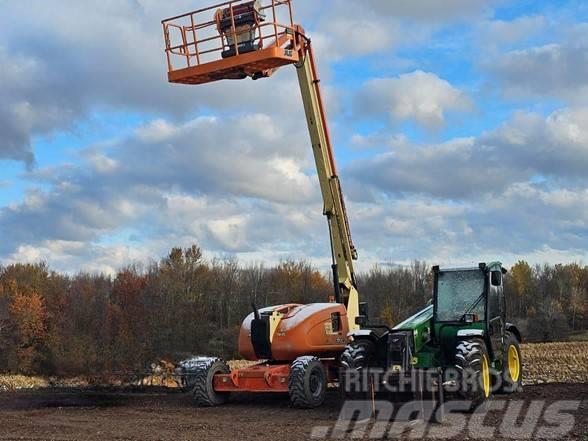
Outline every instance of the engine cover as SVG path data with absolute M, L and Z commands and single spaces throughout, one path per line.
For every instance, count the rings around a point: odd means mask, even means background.
M 269 344 L 273 361 L 291 361 L 301 356 L 311 355 L 326 358 L 336 356 L 344 350 L 348 340 L 349 328 L 346 309 L 344 305 L 333 303 L 319 303 L 321 304 L 297 305 L 285 305 L 266 308 L 259 311 L 262 316 L 269 316 L 275 311 L 283 311 L 284 315 L 273 336 L 268 334 Z M 264 345 L 259 340 L 259 332 L 255 334 L 257 352 L 252 341 L 252 324 L 255 319 L 253 312 L 245 319 L 241 328 L 239 339 L 239 354 L 247 360 L 258 360 L 259 347 Z

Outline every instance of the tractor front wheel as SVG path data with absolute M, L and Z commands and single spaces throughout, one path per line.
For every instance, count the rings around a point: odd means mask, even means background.
M 500 392 L 506 394 L 511 394 L 519 391 L 522 387 L 523 368 L 520 344 L 516 336 L 509 332 L 507 332 L 504 339 L 502 381 L 500 388 Z
M 458 342 L 456 349 L 455 358 L 456 367 L 459 373 L 459 388 L 458 393 L 461 399 L 471 402 L 471 410 L 474 410 L 486 402 L 491 393 L 491 385 L 490 360 L 485 342 L 481 339 L 475 338 Z
M 325 367 L 318 357 L 307 356 L 298 358 L 292 363 L 290 371 L 289 388 L 289 393 L 291 401 L 295 408 L 310 409 L 321 406 L 325 400 L 327 388 L 327 375 Z
M 222 360 L 214 358 L 210 358 L 202 361 L 190 374 L 192 377 L 194 403 L 199 407 L 212 407 L 226 404 L 230 394 L 225 392 L 215 392 L 213 384 L 214 376 L 218 374 L 230 374 L 230 367 Z
M 340 359 L 340 363 L 342 368 L 340 376 L 340 387 L 342 399 L 357 400 L 368 399 L 368 390 L 364 390 L 367 382 L 366 377 L 375 353 L 375 346 L 373 342 L 369 340 L 359 340 L 351 343 L 347 346 Z

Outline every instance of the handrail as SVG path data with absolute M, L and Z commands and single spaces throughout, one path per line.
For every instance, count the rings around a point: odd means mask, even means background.
M 237 56 L 241 55 L 242 46 L 239 40 L 245 32 L 254 32 L 256 36 L 251 40 L 259 43 L 260 48 L 284 46 L 284 36 L 293 36 L 287 40 L 293 41 L 296 30 L 292 13 L 291 0 L 262 0 L 258 12 L 272 10 L 264 15 L 264 21 L 259 20 L 247 31 L 239 28 L 236 22 L 236 8 L 247 3 L 252 0 L 231 0 L 166 19 L 162 21 L 166 54 L 168 61 L 168 73 L 179 69 L 199 66 L 215 60 L 207 60 L 211 54 L 223 52 L 228 47 L 233 48 Z M 210 19 L 213 12 L 221 9 L 229 10 L 230 26 L 226 28 L 225 32 L 207 35 L 206 29 L 211 30 L 218 24 L 216 19 Z M 183 66 L 176 69 L 172 62 L 172 56 L 174 61 L 179 57 L 184 59 Z M 288 18 L 285 24 L 278 22 L 278 13 Z M 207 12 L 212 14 L 203 20 L 202 14 Z M 265 44 L 269 40 L 273 41 L 269 44 Z M 175 44 L 178 40 L 179 33 L 179 43 Z
M 220 36 L 213 36 L 215 37 L 210 37 L 194 42 L 187 43 L 174 46 L 167 49 L 171 51 L 178 49 L 185 48 L 206 42 L 211 41 L 217 40 L 223 38 Z M 295 31 L 289 27 L 279 25 L 278 27 L 283 27 L 284 31 L 278 33 L 278 37 L 286 35 L 292 35 L 285 31 L 290 30 L 293 32 Z M 271 38 L 275 38 L 273 34 L 264 36 L 257 38 L 260 40 L 266 40 Z M 208 52 L 222 51 L 224 49 L 219 47 L 214 49 L 209 50 Z M 269 25 L 273 26 L 273 24 L 265 24 L 261 26 L 267 26 Z M 200 52 L 201 54 L 206 52 Z M 294 37 L 292 36 L 292 40 Z

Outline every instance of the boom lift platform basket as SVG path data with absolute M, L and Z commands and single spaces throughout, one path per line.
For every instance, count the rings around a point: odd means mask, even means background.
M 236 79 L 269 77 L 279 67 L 299 62 L 299 51 L 296 45 L 295 35 L 297 31 L 293 21 L 291 0 L 272 0 L 268 2 L 237 0 L 218 4 L 162 21 L 164 34 L 168 66 L 168 78 L 170 82 L 182 84 L 202 84 L 227 79 Z

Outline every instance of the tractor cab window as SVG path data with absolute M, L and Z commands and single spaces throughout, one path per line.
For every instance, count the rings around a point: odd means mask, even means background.
M 461 321 L 465 314 L 473 314 L 478 316 L 480 320 L 484 319 L 485 300 L 484 296 L 485 286 L 485 273 L 479 270 L 465 270 L 463 271 L 454 271 L 440 272 L 438 276 L 437 307 L 437 321 L 446 322 L 454 322 Z

